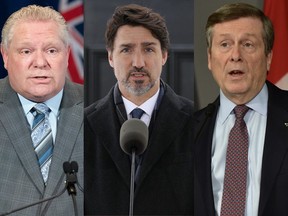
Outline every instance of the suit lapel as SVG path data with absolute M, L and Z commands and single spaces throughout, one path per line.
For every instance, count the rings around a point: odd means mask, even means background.
M 214 206 L 214 201 L 212 184 L 211 175 L 211 156 L 212 140 L 214 131 L 214 127 L 216 119 L 217 114 L 217 110 L 213 110 L 211 114 L 207 113 L 212 111 L 208 107 L 198 116 L 196 116 L 195 133 L 197 140 L 195 140 L 196 149 L 195 152 L 195 190 L 199 191 L 196 198 L 201 200 L 195 202 L 201 202 L 201 206 L 207 211 L 208 215 L 215 215 Z M 218 110 L 219 104 L 219 97 L 213 104 Z
M 113 90 L 111 90 L 109 94 L 98 103 L 95 108 L 97 114 L 92 117 L 88 120 L 95 133 L 97 137 L 100 136 L 101 143 L 104 147 L 110 156 L 116 167 L 123 179 L 126 184 L 128 189 L 130 188 L 130 170 L 131 168 L 130 163 L 129 156 L 123 152 L 120 146 L 119 141 L 119 133 L 121 126 L 119 119 L 117 115 L 117 110 L 116 110 L 113 98 Z M 109 124 L 99 124 L 99 122 L 109 122 Z
M 44 189 L 44 185 L 42 177 L 35 152 L 33 146 L 31 138 L 31 132 L 30 127 L 23 110 L 20 102 L 16 93 L 13 91 L 8 83 L 8 79 L 6 79 L 5 89 L 1 90 L 1 95 L 0 101 L 2 102 L 0 105 L 0 111 L 3 115 L 0 115 L 0 120 L 7 133 L 7 134 L 11 141 L 11 143 L 22 165 L 24 170 L 26 170 L 27 174 L 30 178 L 33 183 L 41 194 Z
M 59 188 L 64 188 L 64 181 L 63 162 L 70 161 L 71 156 L 73 152 L 76 142 L 77 138 L 81 132 L 81 128 L 83 128 L 83 98 L 73 93 L 73 87 L 69 86 L 70 87 L 64 89 L 64 93 L 62 101 L 60 107 L 60 112 L 59 119 L 57 125 L 57 133 L 55 141 L 54 146 L 53 156 L 48 179 L 48 183 L 45 191 L 45 195 L 51 196 L 53 194 L 57 193 Z M 66 82 L 66 86 L 71 84 Z M 80 160 L 78 163 L 82 163 Z
M 270 87 L 269 92 L 268 111 L 266 132 L 265 139 L 263 157 L 262 168 L 261 183 L 260 192 L 259 215 L 263 215 L 265 211 L 265 206 L 268 201 L 271 192 L 282 165 L 283 160 L 287 153 L 287 149 L 288 145 L 287 143 L 288 137 L 288 127 L 284 124 L 288 122 L 288 109 L 287 98 L 285 101 L 285 97 L 281 97 L 279 93 L 274 94 L 275 89 Z
M 156 118 L 153 127 L 153 131 L 150 131 L 149 138 L 148 146 L 144 154 L 144 157 L 139 175 L 136 189 L 135 196 L 137 196 L 138 189 L 140 188 L 142 183 L 145 178 L 149 173 L 153 166 L 158 162 L 165 151 L 175 139 L 179 135 L 189 119 L 190 113 L 189 114 L 182 111 L 182 106 L 177 103 L 177 97 L 173 94 L 169 88 L 164 95 L 161 103 L 159 112 L 157 112 Z M 177 122 L 181 122 L 181 124 L 177 124 Z M 153 119 L 150 120 L 153 121 Z

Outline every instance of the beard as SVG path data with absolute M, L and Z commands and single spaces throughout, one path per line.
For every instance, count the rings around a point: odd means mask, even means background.
M 146 70 L 142 68 L 140 69 L 134 69 L 130 70 L 128 75 L 126 78 L 121 81 L 122 84 L 128 92 L 136 96 L 141 96 L 146 93 L 155 85 L 156 81 L 151 78 L 151 74 Z M 131 82 L 129 81 L 129 77 L 133 75 L 130 74 L 134 73 L 138 73 L 137 72 L 145 73 L 145 74 L 149 79 L 149 81 L 147 85 L 146 83 L 145 85 L 144 80 L 139 80 Z

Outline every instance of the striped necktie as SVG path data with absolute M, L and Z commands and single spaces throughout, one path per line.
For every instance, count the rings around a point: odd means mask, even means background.
M 49 169 L 51 162 L 52 158 L 53 146 L 53 141 L 51 127 L 49 123 L 48 117 L 51 110 L 50 109 L 46 104 L 42 103 L 37 103 L 31 110 L 32 115 L 33 113 L 34 118 L 32 126 L 32 131 L 31 136 L 33 144 L 38 160 L 45 185 L 46 184 L 48 177 Z

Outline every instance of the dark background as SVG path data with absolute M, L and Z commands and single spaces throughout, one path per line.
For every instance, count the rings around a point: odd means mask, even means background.
M 111 88 L 116 82 L 113 71 L 108 62 L 107 57 L 107 53 L 105 47 L 104 35 L 107 21 L 112 15 L 117 6 L 131 3 L 135 3 L 152 8 L 155 12 L 159 12 L 166 20 L 170 36 L 171 46 L 169 52 L 169 57 L 162 73 L 162 79 L 168 83 L 177 93 L 194 101 L 194 12 L 194 0 L 118 0 L 84 0 L 84 54 L 85 88 L 85 106 L 91 104 L 92 102 L 105 96 Z

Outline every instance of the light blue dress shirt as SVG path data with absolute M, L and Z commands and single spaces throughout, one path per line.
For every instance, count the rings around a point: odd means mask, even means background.
M 245 105 L 251 109 L 245 114 L 244 120 L 247 126 L 249 138 L 248 163 L 247 184 L 247 195 L 245 216 L 258 216 L 258 210 L 260 191 L 262 160 L 265 136 L 267 116 L 268 96 L 268 90 L 266 84 L 265 84 L 259 94 L 252 100 Z M 215 209 L 216 207 L 216 215 L 220 215 L 225 170 L 226 154 L 229 133 L 235 122 L 235 116 L 233 110 L 236 105 L 227 98 L 225 96 L 221 90 L 220 92 L 220 105 L 217 116 L 214 131 L 212 145 L 212 159 L 211 170 L 213 190 Z

